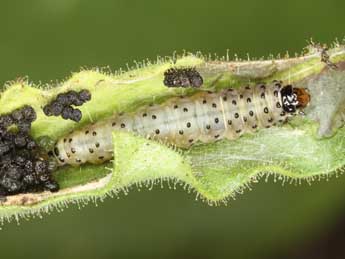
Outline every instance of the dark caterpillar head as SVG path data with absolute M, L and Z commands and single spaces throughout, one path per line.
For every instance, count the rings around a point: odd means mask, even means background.
M 281 90 L 281 94 L 284 112 L 285 111 L 289 113 L 295 113 L 297 109 L 302 109 L 306 107 L 309 104 L 310 100 L 310 96 L 306 89 L 302 88 L 293 88 L 292 85 L 285 85 Z
M 199 73 L 195 68 L 171 68 L 164 72 L 164 80 L 163 82 L 165 86 L 172 87 L 192 87 L 199 88 L 203 83 L 203 79 Z

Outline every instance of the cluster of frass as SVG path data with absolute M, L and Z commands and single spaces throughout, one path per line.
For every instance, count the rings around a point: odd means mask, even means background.
M 165 86 L 170 87 L 192 87 L 197 88 L 201 87 L 203 83 L 203 79 L 199 72 L 194 68 L 170 68 L 164 72 L 164 78 L 163 82 Z
M 72 107 L 71 105 L 80 106 L 91 99 L 91 93 L 87 90 L 82 90 L 78 92 L 72 90 L 65 93 L 58 94 L 56 99 L 52 102 L 44 107 L 43 110 L 46 116 L 60 116 L 60 114 L 63 119 L 67 120 L 69 119 L 78 122 L 82 119 L 82 114 L 80 110 Z
M 46 190 L 53 191 L 58 191 L 59 187 L 57 183 L 52 178 L 52 168 L 47 160 L 42 159 L 39 154 L 37 144 L 29 135 L 32 122 L 36 120 L 36 112 L 31 106 L 24 106 L 23 108 L 15 110 L 10 114 L 0 116 L 0 196 L 4 196 L 28 192 L 37 192 Z

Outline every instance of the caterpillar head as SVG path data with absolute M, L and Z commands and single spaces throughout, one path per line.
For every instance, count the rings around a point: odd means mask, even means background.
M 291 85 L 287 85 L 282 88 L 281 93 L 282 100 L 284 112 L 285 111 L 289 113 L 295 113 L 297 109 L 302 109 L 306 107 L 309 103 L 310 101 L 310 96 L 307 90 L 303 88 L 295 88 Z
M 305 88 L 293 88 L 293 92 L 296 94 L 298 103 L 297 109 L 301 109 L 306 108 L 309 103 L 311 98 L 309 93 L 307 89 Z

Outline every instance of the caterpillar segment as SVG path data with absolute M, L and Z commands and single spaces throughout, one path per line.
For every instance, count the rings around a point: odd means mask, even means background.
M 275 81 L 270 84 L 259 84 L 251 87 L 247 86 L 236 89 L 231 88 L 216 92 L 208 92 L 202 91 L 191 96 L 168 99 L 165 103 L 145 107 L 133 113 L 121 114 L 93 124 L 75 131 L 58 141 L 54 149 L 54 154 L 58 160 L 60 165 L 79 165 L 85 163 L 99 164 L 113 158 L 112 131 L 117 130 L 130 131 L 142 136 L 172 144 L 181 148 L 188 148 L 196 142 L 208 143 L 224 139 L 235 140 L 245 133 L 254 132 L 260 129 L 279 125 L 286 122 L 288 118 L 295 115 L 297 110 L 302 109 L 308 105 L 310 97 L 306 89 L 285 85 L 279 81 Z

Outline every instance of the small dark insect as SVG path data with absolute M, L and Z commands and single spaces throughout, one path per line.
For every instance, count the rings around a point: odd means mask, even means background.
M 171 68 L 164 72 L 164 80 L 163 82 L 165 86 L 172 87 L 190 87 L 197 88 L 201 87 L 203 83 L 203 79 L 198 71 L 194 68 Z
M 330 57 L 327 51 L 328 51 L 328 48 L 323 48 L 321 54 L 321 61 L 327 64 L 327 66 L 331 68 L 332 69 L 337 69 L 338 67 L 337 65 L 330 60 Z
M 69 119 L 79 123 L 82 117 L 82 112 L 78 109 L 74 109 L 71 105 L 77 106 L 81 106 L 86 102 L 91 100 L 91 93 L 87 90 L 81 90 L 79 93 L 75 91 L 71 90 L 71 91 L 65 93 L 61 93 L 57 95 L 56 99 L 49 104 L 48 104 L 43 107 L 43 111 L 46 116 L 60 116 L 67 121 Z
M 329 48 L 325 45 L 318 44 L 314 44 L 315 47 L 321 51 L 321 62 L 325 63 L 329 68 L 333 69 L 337 69 L 339 67 L 336 64 L 331 61 L 330 56 L 328 53 Z

